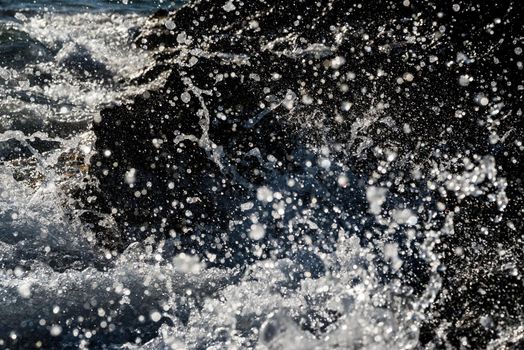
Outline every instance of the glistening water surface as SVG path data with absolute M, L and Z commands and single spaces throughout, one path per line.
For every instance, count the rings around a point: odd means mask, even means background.
M 116 265 L 105 272 L 92 268 L 101 259 L 110 266 L 110 261 L 93 250 L 91 233 L 77 221 L 74 213 L 64 211 L 64 186 L 77 181 L 84 162 L 76 160 L 89 153 L 93 136 L 88 127 L 104 105 L 125 101 L 127 97 L 143 90 L 128 84 L 139 71 L 153 62 L 150 56 L 132 46 L 132 37 L 150 14 L 158 8 L 175 5 L 154 1 L 133 1 L 126 4 L 113 1 L 1 1 L 0 6 L 0 174 L 0 244 L 2 272 L 2 312 L 5 316 L 0 323 L 0 348 L 12 342 L 17 346 L 51 346 L 45 342 L 38 342 L 64 329 L 63 345 L 89 342 L 84 334 L 73 333 L 61 320 L 69 319 L 78 322 L 90 302 L 96 303 L 95 314 L 106 308 L 109 317 L 111 305 L 129 293 L 128 284 L 116 277 Z M 123 317 L 129 322 L 138 324 L 151 323 L 149 315 L 162 298 L 158 295 L 152 304 L 144 304 L 144 312 L 136 311 Z M 143 272 L 129 265 L 121 271 L 125 279 L 138 279 L 150 267 L 154 269 L 154 264 L 146 264 Z M 111 330 L 117 343 L 127 341 L 125 328 L 113 333 L 114 324 L 110 322 L 101 329 Z M 101 325 L 97 321 L 89 338 L 99 339 L 96 330 Z M 17 345 L 17 336 L 32 334 L 24 343 Z M 113 341 L 102 336 L 97 343 Z M 146 316 L 146 321 L 138 321 L 139 314 Z
M 461 71 L 476 62 L 501 60 L 489 50 L 482 54 L 466 42 L 464 52 L 452 52 L 453 59 L 444 62 L 446 26 L 410 14 L 378 26 L 377 31 L 336 21 L 329 25 L 329 34 L 299 35 L 288 29 L 266 36 L 263 11 L 242 12 L 250 1 L 216 1 L 225 26 L 205 27 L 218 18 L 204 11 L 180 23 L 163 14 L 149 19 L 157 9 L 182 7 L 182 2 L 162 1 L 0 1 L 0 348 L 217 349 L 410 349 L 473 342 L 467 333 L 447 337 L 449 329 L 469 323 L 495 336 L 485 345 L 493 348 L 522 342 L 522 322 L 495 322 L 499 310 L 489 307 L 481 314 L 449 315 L 461 320 L 451 325 L 438 311 L 450 293 L 474 287 L 480 298 L 486 295 L 486 285 L 475 286 L 476 275 L 456 274 L 456 285 L 448 286 L 442 279 L 455 262 L 477 256 L 487 267 L 483 243 L 493 230 L 517 231 L 522 224 L 504 213 L 512 199 L 506 194 L 508 183 L 498 162 L 508 143 L 522 151 L 521 135 L 505 128 L 514 92 L 523 90 L 522 84 L 495 82 L 496 78 Z M 412 150 L 407 147 L 420 130 L 437 130 L 444 115 L 457 120 L 477 117 L 480 127 L 489 131 L 487 152 L 470 147 L 455 153 L 453 128 L 439 129 L 435 148 L 427 146 L 432 140 L 420 140 Z M 425 76 L 439 76 L 439 72 L 455 76 L 449 83 L 455 90 L 480 85 L 466 94 L 467 103 L 450 106 L 426 93 L 410 108 L 424 117 L 400 120 L 394 107 L 416 95 Z M 136 120 L 122 111 L 113 137 L 130 148 L 129 153 L 116 147 L 94 150 L 96 132 L 105 126 L 100 111 L 107 107 L 140 105 L 153 106 Z M 105 183 L 108 198 L 117 197 L 108 212 L 96 212 L 97 194 L 83 189 L 97 166 L 104 177 L 116 172 L 121 178 L 113 189 Z M 501 263 L 491 269 L 521 281 L 519 245 L 492 247 Z M 237 123 L 244 106 L 215 106 L 210 103 L 246 98 L 241 83 L 260 90 L 259 113 Z M 156 137 L 136 139 L 137 152 L 154 149 L 133 166 L 120 171 L 129 160 L 116 157 L 134 152 L 128 128 L 132 124 L 160 131 Z M 287 130 L 265 130 L 270 137 L 258 132 L 278 112 L 287 119 L 283 125 L 299 135 L 292 151 L 277 149 Z M 263 61 L 266 53 L 293 63 L 289 71 L 300 72 L 299 63 L 315 72 L 288 82 L 285 69 Z M 155 115 L 168 104 L 198 120 L 183 133 L 176 115 Z M 227 222 L 215 224 L 212 212 L 198 212 L 198 204 L 211 202 L 215 198 L 224 199 L 216 213 L 228 212 Z M 511 69 L 522 70 L 522 37 L 511 37 Z M 442 247 L 442 242 L 458 234 L 481 238 L 469 246 Z M 409 71 L 393 72 L 391 61 L 370 56 L 375 51 L 411 65 Z M 158 37 L 137 34 L 144 28 L 173 37 L 170 45 L 155 45 Z M 244 130 L 253 139 L 234 150 L 230 146 L 237 130 Z M 151 176 L 165 162 L 175 175 L 165 181 Z M 302 23 L 302 14 L 293 14 L 292 29 L 315 31 L 311 23 Z M 342 2 L 320 1 L 311 3 L 323 15 Z M 204 173 L 198 162 L 210 161 L 224 179 Z M 246 38 L 246 54 L 226 50 L 238 39 Z M 406 142 L 386 138 L 381 130 L 397 130 Z M 454 4 L 436 19 L 467 9 Z M 496 16 L 485 29 L 488 34 L 504 21 Z M 116 250 L 110 244 L 127 235 L 133 236 Z M 121 213 L 137 220 L 147 217 L 144 224 L 121 220 Z M 145 80 L 142 74 L 158 64 L 160 69 Z M 240 27 L 229 17 L 239 10 Z M 161 152 L 170 140 L 174 152 Z M 235 196 L 225 196 L 228 181 Z M 426 26 L 430 27 L 428 38 L 419 35 Z M 261 55 L 250 55 L 252 42 Z M 414 46 L 396 59 L 396 52 Z M 176 95 L 163 105 L 162 97 Z M 356 37 L 359 45 L 346 47 Z M 183 159 L 179 164 L 169 164 L 171 159 Z M 391 35 L 393 44 L 381 42 Z M 409 8 L 409 0 L 397 4 Z M 349 96 L 339 101 L 339 92 Z

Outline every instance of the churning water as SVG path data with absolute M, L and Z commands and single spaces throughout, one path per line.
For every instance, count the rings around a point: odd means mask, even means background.
M 79 186 L 88 170 L 95 137 L 90 124 L 100 119 L 100 110 L 109 105 L 128 103 L 132 97 L 162 85 L 165 74 L 142 86 L 133 82 L 146 68 L 155 64 L 153 53 L 135 46 L 133 39 L 155 9 L 175 4 L 158 1 L 49 1 L 21 2 L 0 0 L 0 348 L 30 348 L 193 349 L 311 349 L 324 348 L 411 349 L 419 346 L 421 324 L 432 317 L 431 308 L 441 288 L 442 258 L 433 251 L 441 236 L 453 234 L 454 212 L 438 201 L 442 191 L 453 192 L 461 199 L 486 195 L 502 212 L 507 204 L 505 179 L 498 176 L 495 158 L 488 156 L 446 160 L 432 164 L 433 173 L 423 181 L 409 183 L 416 198 L 390 197 L 385 183 L 404 186 L 388 175 L 399 155 L 394 147 L 376 149 L 377 168 L 368 178 L 355 179 L 344 160 L 345 150 L 336 145 L 308 145 L 304 150 L 305 169 L 297 179 L 276 176 L 256 190 L 256 199 L 240 204 L 238 219 L 248 238 L 256 241 L 268 234 L 269 228 L 262 220 L 280 220 L 289 226 L 289 253 L 234 267 L 214 266 L 212 257 L 173 253 L 169 238 L 160 243 L 148 238 L 130 245 L 121 253 L 99 247 L 92 226 L 80 220 L 83 210 L 75 206 L 70 192 Z M 357 154 L 373 147 L 373 138 L 363 134 L 375 123 L 390 124 L 387 107 L 378 102 L 353 122 L 348 143 Z M 329 246 L 317 248 L 306 234 L 294 239 L 292 227 L 333 240 Z M 312 103 L 311 97 L 290 92 L 279 100 L 281 104 Z M 416 266 L 424 277 L 417 283 L 407 282 L 401 266 Z M 325 48 L 320 45 L 281 54 L 298 56 L 321 55 Z M 329 193 L 353 186 L 360 194 L 336 198 Z M 307 189 L 316 193 L 306 204 L 291 195 Z M 261 204 L 272 213 L 270 218 L 259 219 L 256 213 Z M 343 57 L 328 62 L 332 69 L 344 64 Z M 383 232 L 368 225 L 370 219 L 380 223 Z M 509 327 L 505 337 L 514 337 L 519 331 Z M 401 83 L 411 82 L 415 77 L 408 72 Z M 236 6 L 230 1 L 223 9 L 228 12 Z M 116 227 L 109 216 L 103 225 Z M 332 190 L 318 177 L 331 180 Z M 297 124 L 308 117 L 297 113 Z M 277 160 L 263 159 L 272 168 Z M 410 125 L 399 126 L 409 133 Z M 468 84 L 466 76 L 458 83 Z M 352 108 L 348 101 L 342 108 Z M 482 322 L 490 323 L 488 314 Z

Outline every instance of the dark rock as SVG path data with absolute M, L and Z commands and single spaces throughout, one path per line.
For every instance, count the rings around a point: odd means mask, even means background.
M 510 1 L 470 3 L 443 1 L 404 5 L 397 1 L 234 1 L 192 1 L 177 12 L 156 14 L 136 38 L 137 44 L 156 53 L 157 65 L 144 73 L 137 83 L 150 81 L 164 73 L 168 74 L 165 84 L 136 98 L 134 103 L 105 109 L 95 127 L 97 153 L 92 157 L 90 173 L 99 185 L 85 190 L 97 198 L 87 206 L 101 213 L 112 214 L 121 236 L 99 234 L 100 244 L 111 249 L 122 249 L 132 242 L 152 235 L 160 239 L 173 238 L 177 250 L 198 254 L 212 264 L 235 265 L 270 256 L 295 256 L 297 244 L 305 242 L 320 250 L 330 250 L 340 234 L 359 234 L 364 244 L 374 245 L 377 240 L 394 242 L 410 250 L 423 240 L 423 233 L 443 224 L 450 211 L 455 211 L 454 234 L 440 237 L 435 248 L 443 265 L 443 288 L 432 313 L 439 316 L 426 320 L 421 337 L 424 342 L 441 342 L 434 329 L 449 321 L 447 342 L 459 347 L 464 335 L 472 347 L 483 347 L 503 329 L 522 321 L 522 243 L 522 123 L 522 62 L 516 50 L 522 37 L 522 4 Z M 485 193 L 465 198 L 444 189 L 439 197 L 427 187 L 440 166 L 453 174 L 465 170 L 459 163 L 466 157 L 476 163 L 488 156 L 495 160 L 497 175 L 509 184 L 488 186 L 490 190 L 505 190 L 510 199 L 505 209 Z M 366 183 L 390 188 L 384 211 L 402 206 L 420 212 L 416 241 L 407 243 L 402 226 L 386 238 L 383 225 L 367 212 Z M 424 256 L 416 251 L 406 258 L 400 275 L 416 289 L 423 289 L 429 271 Z M 265 236 L 257 241 L 248 233 L 263 224 Z M 488 314 L 494 326 L 482 326 L 479 320 Z M 376 165 L 389 163 L 383 178 Z M 384 163 L 390 150 L 395 154 L 394 160 Z M 482 227 L 488 227 L 488 236 L 478 234 Z M 516 275 L 503 267 L 515 265 Z M 436 210 L 438 200 L 447 210 Z

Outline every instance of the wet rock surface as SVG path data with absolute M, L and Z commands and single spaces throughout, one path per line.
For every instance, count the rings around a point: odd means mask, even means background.
M 432 271 L 438 271 L 443 284 L 420 329 L 421 344 L 482 347 L 523 321 L 522 240 L 522 92 L 522 4 L 510 1 L 472 4 L 443 1 L 425 3 L 382 1 L 219 1 L 192 1 L 176 12 L 160 12 L 153 16 L 135 39 L 136 45 L 155 52 L 157 63 L 135 80 L 139 85 L 165 74 L 164 86 L 136 97 L 133 103 L 104 109 L 93 126 L 96 152 L 91 159 L 85 207 L 98 213 L 87 220 L 99 226 L 98 243 L 104 248 L 121 251 L 133 242 L 150 239 L 169 242 L 169 250 L 199 255 L 208 265 L 235 266 L 273 257 L 307 257 L 315 262 L 303 249 L 316 253 L 333 251 L 340 237 L 359 236 L 361 246 L 385 253 L 378 260 L 383 280 L 399 279 L 419 294 L 423 292 Z M 118 230 L 104 230 L 98 221 L 103 213 L 116 222 Z M 434 260 L 424 255 L 431 236 Z M 521 336 L 506 344 L 509 348 L 522 346 Z M 315 267 L 315 279 L 323 274 L 323 267 Z M 385 246 L 398 248 L 398 256 Z

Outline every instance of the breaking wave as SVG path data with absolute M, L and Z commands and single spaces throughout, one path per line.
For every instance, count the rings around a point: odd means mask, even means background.
M 434 317 L 431 310 L 442 285 L 443 258 L 435 248 L 442 238 L 453 234 L 455 212 L 440 202 L 443 190 L 455 194 L 459 201 L 485 197 L 502 213 L 508 202 L 505 178 L 498 174 L 496 159 L 488 155 L 433 163 L 433 172 L 424 179 L 412 168 L 414 181 L 409 183 L 415 195 L 389 192 L 385 183 L 398 157 L 395 148 L 373 148 L 373 138 L 361 135 L 374 124 L 391 122 L 383 105 L 376 103 L 353 123 L 347 144 L 325 146 L 312 141 L 295 156 L 306 164 L 294 180 L 272 172 L 279 160 L 262 158 L 255 148 L 249 155 L 268 168 L 268 184 L 255 189 L 256 199 L 240 198 L 235 213 L 242 239 L 258 240 L 269 234 L 268 217 L 258 218 L 254 213 L 262 205 L 276 220 L 286 217 L 285 223 L 309 234 L 285 239 L 286 254 L 268 257 L 256 243 L 251 250 L 258 260 L 230 267 L 214 263 L 214 254 L 177 253 L 175 237 L 159 240 L 147 236 L 118 252 L 99 245 L 95 226 L 80 219 L 92 209 L 79 207 L 73 193 L 83 187 L 96 139 L 91 127 L 93 121 L 100 122 L 100 110 L 108 106 L 130 103 L 133 97 L 158 88 L 166 81 L 167 72 L 142 85 L 136 83 L 145 69 L 157 63 L 154 53 L 136 46 L 137 31 L 147 23 L 147 13 L 109 12 L 103 7 L 82 13 L 54 11 L 44 13 L 6 8 L 0 22 L 0 239 L 0 347 L 144 349 L 262 349 L 325 348 L 410 349 L 420 347 L 421 325 Z M 357 156 L 372 148 L 378 166 L 369 177 L 355 177 L 344 158 L 349 147 Z M 217 160 L 225 155 L 203 136 L 182 135 L 178 142 L 197 142 Z M 490 346 L 495 347 L 521 338 L 522 327 L 510 327 Z M 279 52 L 296 58 L 322 55 L 323 46 Z M 292 92 L 267 102 L 289 106 L 290 112 L 299 98 Z M 98 225 L 113 231 L 120 230 L 110 215 L 97 214 Z M 294 125 L 317 119 L 298 113 L 292 115 Z M 311 242 L 320 237 L 330 243 L 320 247 Z M 299 199 L 305 192 L 313 193 L 306 203 Z M 356 193 L 334 194 L 352 187 Z M 313 127 L 322 136 L 321 121 Z M 269 49 L 277 51 L 279 42 L 272 42 Z M 481 320 L 489 328 L 489 315 Z M 257 124 L 260 115 L 247 123 Z M 379 229 L 368 222 L 380 222 Z M 333 188 L 322 188 L 328 181 Z

